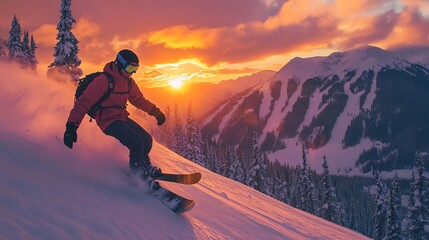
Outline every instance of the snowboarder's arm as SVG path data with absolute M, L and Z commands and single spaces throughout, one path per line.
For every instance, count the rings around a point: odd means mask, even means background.
M 72 110 L 71 111 L 67 122 L 74 122 L 79 126 L 81 122 L 85 115 L 91 108 L 102 96 L 108 89 L 108 81 L 107 77 L 103 74 L 101 74 L 93 80 L 93 82 L 88 86 L 80 97 L 76 101 Z
M 155 104 L 154 104 L 145 98 L 140 90 L 134 80 L 131 80 L 131 84 L 129 98 L 129 102 L 133 105 L 142 110 L 148 113 L 150 113 L 155 106 L 156 108 Z

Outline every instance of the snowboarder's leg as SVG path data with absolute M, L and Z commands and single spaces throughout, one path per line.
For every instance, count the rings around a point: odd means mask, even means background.
M 119 140 L 121 144 L 127 147 L 130 151 L 130 167 L 131 171 L 141 176 L 143 180 L 146 180 L 151 188 L 155 190 L 160 186 L 157 182 L 151 181 L 159 174 L 161 174 L 161 170 L 158 168 L 151 165 L 150 159 L 148 155 L 152 147 L 152 136 L 148 133 L 134 121 L 130 119 L 126 121 L 115 121 L 103 132 L 107 135 L 112 136 Z
M 127 125 L 137 133 L 139 134 L 141 138 L 144 143 L 144 154 L 148 155 L 152 148 L 152 142 L 153 144 L 152 136 L 137 123 L 131 119 L 128 118 L 126 122 Z
M 104 132 L 105 134 L 113 137 L 119 140 L 121 144 L 127 147 L 130 151 L 129 158 L 130 156 L 130 169 L 135 170 L 139 170 L 141 171 L 147 167 L 148 158 L 146 152 L 147 152 L 145 144 L 145 141 L 139 132 L 135 131 L 127 122 L 123 121 L 114 121 Z M 149 148 L 151 148 L 152 141 L 150 143 Z
M 144 143 L 144 150 L 143 155 L 144 153 L 143 161 L 143 165 L 146 175 L 143 177 L 146 178 L 149 176 L 154 179 L 162 173 L 160 169 L 155 166 L 152 165 L 149 157 L 149 153 L 152 147 L 153 139 L 152 141 L 152 136 L 148 133 L 137 123 L 131 119 L 128 119 L 127 122 L 128 126 L 129 126 L 140 135 Z

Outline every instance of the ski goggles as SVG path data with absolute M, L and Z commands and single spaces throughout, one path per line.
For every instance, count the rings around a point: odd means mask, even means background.
M 127 63 L 119 53 L 117 56 L 117 60 L 120 62 L 123 67 L 124 71 L 129 74 L 131 74 L 137 72 L 138 68 L 139 68 L 139 64 L 133 63 Z

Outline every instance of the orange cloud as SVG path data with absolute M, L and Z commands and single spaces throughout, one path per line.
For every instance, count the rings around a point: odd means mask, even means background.
M 402 46 L 428 46 L 429 38 L 429 5 L 426 1 L 426 5 L 422 5 L 422 1 L 417 1 L 411 3 L 405 7 L 404 11 L 401 12 L 398 23 L 394 27 L 390 35 L 386 38 L 380 41 L 379 44 L 380 45 L 387 48 L 398 48 Z M 424 14 L 428 14 L 425 18 Z M 422 12 L 426 10 L 427 12 Z
M 97 58 L 100 56 L 106 56 L 111 52 L 106 50 L 108 49 L 105 42 L 101 39 L 99 35 L 101 31 L 100 25 L 96 23 L 87 18 L 79 18 L 72 32 L 80 42 L 80 49 L 84 56 L 88 57 L 85 59 L 95 59 L 90 55 L 94 55 L 93 52 L 96 51 L 97 53 Z M 85 54 L 89 51 L 92 54 Z
M 160 72 L 155 70 L 151 70 L 153 71 L 144 72 L 143 77 L 146 78 L 153 78 L 158 77 L 164 75 Z
M 48 46 L 50 47 L 55 45 L 57 41 L 56 38 L 57 33 L 58 33 L 56 29 L 56 25 L 50 24 L 44 24 L 34 31 L 33 33 L 38 45 Z
M 275 16 L 268 18 L 263 24 L 265 28 L 270 29 L 276 29 L 280 27 L 285 26 L 300 24 L 310 17 L 315 17 L 317 18 L 322 16 L 329 12 L 329 6 L 332 4 L 327 4 L 326 1 L 320 0 L 292 0 L 285 3 L 282 7 L 279 13 Z
M 203 49 L 213 47 L 221 29 L 215 28 L 214 29 L 204 28 L 192 29 L 187 26 L 182 25 L 170 27 L 159 31 L 149 34 L 148 41 L 151 44 L 161 44 L 168 48 L 191 49 Z
M 276 13 L 264 20 L 249 21 L 227 26 L 216 25 L 209 27 L 198 24 L 182 24 L 165 27 L 145 35 L 144 39 L 119 41 L 115 38 L 115 42 L 139 48 L 143 55 L 146 64 L 177 62 L 188 59 L 198 59 L 209 66 L 219 66 L 224 63 L 233 64 L 256 62 L 273 56 L 288 55 L 292 52 L 319 52 L 323 49 L 343 50 L 362 45 L 371 44 L 386 48 L 403 44 L 421 43 L 428 40 L 428 36 L 424 26 L 429 15 L 429 4 L 425 1 L 419 1 L 405 0 L 401 2 L 396 1 L 378 0 L 370 1 L 360 0 L 352 2 L 344 0 L 331 1 L 321 0 L 291 0 L 283 3 Z M 260 0 L 267 6 L 282 2 Z M 413 37 L 408 36 L 413 33 Z
M 138 37 L 134 38 L 121 39 L 118 35 L 115 35 L 113 39 L 113 40 L 110 41 L 110 44 L 112 47 L 116 52 L 120 50 L 125 48 L 130 49 L 135 49 L 139 48 L 142 44 L 143 42 L 143 38 Z
M 334 0 L 285 0 L 183 1 L 165 0 L 167 1 L 135 1 L 130 9 L 128 4 L 116 4 L 107 0 L 101 9 L 95 1 L 88 1 L 84 3 L 76 2 L 72 5 L 73 15 L 78 20 L 73 30 L 79 41 L 79 56 L 88 68 L 101 68 L 106 61 L 113 59 L 116 52 L 123 48 L 130 48 L 138 53 L 142 65 L 150 65 L 182 62 L 191 59 L 197 59 L 209 69 L 236 69 L 240 67 L 254 69 L 271 68 L 284 65 L 293 55 L 308 56 L 318 53 L 327 53 L 337 50 L 343 50 L 359 45 L 370 44 L 385 48 L 417 47 L 429 46 L 429 2 L 425 0 L 403 0 L 399 1 L 385 0 Z M 21 19 L 22 27 L 34 34 L 38 47 L 37 53 L 40 61 L 52 61 L 53 47 L 56 43 L 59 4 L 50 4 L 49 0 L 41 0 L 45 4 L 35 3 L 23 0 L 0 2 L 0 29 L 4 37 L 8 32 L 1 29 L 10 29 L 10 20 L 15 12 Z M 114 9 L 118 14 L 114 18 L 105 12 Z M 124 27 L 124 23 L 131 24 L 131 27 Z M 29 7 L 19 8 L 24 4 Z
M 78 39 L 82 39 L 89 38 L 97 36 L 100 32 L 100 26 L 96 23 L 87 18 L 80 18 L 77 22 L 73 30 L 72 30 L 74 34 Z
M 343 49 L 348 49 L 362 45 L 370 44 L 373 45 L 389 37 L 394 30 L 396 26 L 400 20 L 400 14 L 395 13 L 392 9 L 390 11 L 380 15 L 368 17 L 361 19 L 352 21 L 356 25 L 353 27 L 343 29 L 344 35 L 336 38 L 335 42 L 337 46 Z M 377 45 L 381 47 L 383 46 Z
M 219 69 L 214 72 L 217 74 L 227 74 L 225 75 L 234 74 L 246 74 L 253 73 L 259 71 L 261 71 L 261 69 L 257 69 L 245 67 L 244 68 L 236 69 L 231 69 L 227 68 L 223 69 Z

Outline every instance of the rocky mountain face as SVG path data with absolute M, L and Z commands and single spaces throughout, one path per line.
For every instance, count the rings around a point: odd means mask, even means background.
M 413 63 L 397 57 L 392 53 L 370 45 L 344 52 L 336 52 L 326 57 L 298 58 L 293 59 L 268 81 L 237 95 L 209 112 L 204 118 L 202 131 L 204 135 L 222 144 L 240 145 L 242 147 L 252 147 L 252 132 L 257 132 L 263 150 L 268 151 L 270 160 L 276 160 L 293 165 L 300 163 L 300 146 L 303 142 L 308 147 L 312 157 L 310 161 L 316 169 L 324 154 L 332 163 L 338 173 L 349 172 L 369 173 L 373 167 L 388 171 L 395 169 L 407 169 L 413 166 L 416 154 L 424 158 L 429 152 L 429 69 L 424 65 Z

